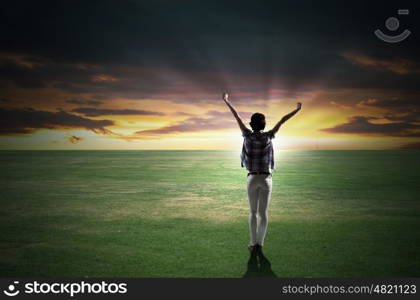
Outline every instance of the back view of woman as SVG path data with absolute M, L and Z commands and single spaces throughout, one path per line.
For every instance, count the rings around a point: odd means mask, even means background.
M 253 113 L 250 124 L 252 131 L 246 127 L 236 111 L 228 100 L 228 93 L 223 93 L 223 99 L 230 109 L 238 123 L 244 138 L 241 155 L 241 166 L 248 170 L 247 181 L 247 190 L 250 210 L 249 217 L 249 222 L 250 242 L 248 247 L 252 254 L 256 255 L 262 251 L 268 223 L 268 207 L 270 202 L 272 187 L 272 169 L 274 169 L 274 153 L 273 146 L 271 141 L 283 123 L 284 123 L 298 112 L 301 108 L 301 103 L 298 103 L 296 109 L 282 118 L 271 130 L 264 132 L 266 124 L 265 117 L 262 113 Z

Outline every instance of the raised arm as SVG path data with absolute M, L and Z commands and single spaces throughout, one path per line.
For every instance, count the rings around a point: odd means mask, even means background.
M 296 114 L 301 108 L 302 105 L 299 101 L 297 104 L 297 108 L 290 113 L 282 117 L 282 119 L 275 125 L 271 131 L 275 134 L 279 129 L 283 123 L 284 123 Z
M 223 99 L 224 101 L 227 105 L 231 111 L 237 122 L 239 126 L 242 131 L 246 130 L 247 128 L 244 124 L 242 120 L 235 109 L 230 103 L 228 100 L 228 95 L 227 93 L 223 93 Z

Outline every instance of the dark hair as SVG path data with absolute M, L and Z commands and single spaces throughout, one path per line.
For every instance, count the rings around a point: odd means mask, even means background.
M 254 113 L 251 117 L 251 122 L 249 123 L 251 127 L 254 131 L 259 131 L 264 129 L 266 125 L 265 117 L 264 114 L 260 113 Z

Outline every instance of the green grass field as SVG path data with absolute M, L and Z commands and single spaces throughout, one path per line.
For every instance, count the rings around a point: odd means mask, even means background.
M 247 273 L 248 251 L 248 206 L 246 192 L 246 171 L 240 167 L 239 153 L 230 151 L 1 151 L 0 276 L 6 277 L 242 277 Z M 420 277 L 420 151 L 281 151 L 276 153 L 277 168 L 273 176 L 273 190 L 269 213 L 269 223 L 264 252 L 276 277 Z M 254 276 L 270 276 L 266 271 Z

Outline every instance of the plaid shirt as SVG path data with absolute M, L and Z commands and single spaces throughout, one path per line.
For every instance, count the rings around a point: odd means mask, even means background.
M 249 129 L 245 129 L 242 133 L 244 139 L 241 156 L 241 167 L 245 166 L 248 171 L 270 172 L 270 167 L 274 170 L 274 155 L 273 146 L 271 141 L 274 137 L 274 134 L 271 130 L 266 132 L 254 132 Z

